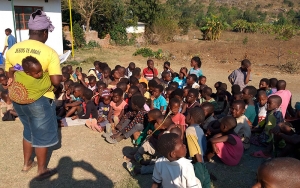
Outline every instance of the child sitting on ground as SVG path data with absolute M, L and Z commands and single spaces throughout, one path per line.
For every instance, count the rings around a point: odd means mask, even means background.
M 272 78 L 270 79 L 269 80 L 269 88 L 271 88 L 273 94 L 277 92 L 277 84 L 278 80 L 276 78 Z
M 172 80 L 172 76 L 171 72 L 165 71 L 163 71 L 161 75 L 162 79 L 161 77 L 161 84 L 164 88 L 164 91 L 169 85 L 169 84 Z
M 199 89 L 200 86 L 199 85 L 197 82 L 197 76 L 195 74 L 191 74 L 187 76 L 187 82 L 186 80 L 187 84 L 186 85 L 192 88 Z
M 251 131 L 250 126 L 248 123 L 248 119 L 247 118 L 244 114 L 245 110 L 245 105 L 244 101 L 238 100 L 240 101 L 235 101 L 233 102 L 230 110 L 231 110 L 231 116 L 235 118 L 237 122 L 237 126 L 234 128 L 234 132 L 240 137 L 243 143 L 244 147 L 244 149 L 248 149 L 250 146 Z
M 64 82 L 68 80 L 70 80 L 70 74 L 66 73 L 62 73 L 62 80 L 60 81 Z
M 102 81 L 108 86 L 112 81 L 110 77 L 111 73 L 111 69 L 109 67 L 105 67 L 107 68 L 104 68 L 102 78 L 103 76 Z
M 133 169 L 134 167 L 128 170 L 132 173 L 138 174 L 136 173 L 146 174 L 153 173 L 154 165 L 153 165 L 157 158 L 161 156 L 157 151 L 157 141 L 159 137 L 159 135 L 165 134 L 169 128 L 173 125 L 173 123 L 170 117 L 165 117 L 162 115 L 157 118 L 156 122 L 153 128 L 155 129 L 150 129 L 147 131 L 148 135 L 147 139 L 146 139 L 138 149 L 138 151 L 133 155 L 129 155 L 123 158 L 126 160 L 127 164 L 133 160 L 134 160 L 144 166 L 140 169 L 136 168 L 137 169 Z M 144 160 L 143 155 L 147 154 L 151 155 L 151 160 Z
M 183 114 L 185 114 L 187 105 L 183 100 L 183 90 L 178 88 L 174 90 L 170 95 L 170 99 L 176 98 L 180 101 L 180 105 L 179 112 Z
M 196 56 L 191 59 L 191 64 L 190 64 L 192 68 L 190 69 L 189 74 L 189 75 L 193 74 L 196 75 L 197 79 L 198 78 L 203 75 L 203 73 L 201 69 L 202 62 L 201 61 L 199 57 Z
M 178 88 L 181 89 L 183 89 L 186 84 L 187 68 L 185 67 L 183 67 L 180 69 L 179 76 L 175 77 L 173 80 L 173 82 L 177 82 L 179 84 Z
M 113 131 L 115 127 L 119 122 L 123 116 L 126 108 L 127 107 L 127 103 L 123 100 L 123 91 L 119 88 L 117 88 L 113 90 L 112 95 L 112 100 L 110 103 L 110 107 L 108 116 L 107 120 L 108 119 L 110 125 L 107 126 L 111 126 L 111 127 Z
M 265 78 L 264 78 L 260 80 L 259 87 L 260 90 L 264 90 L 266 93 L 268 97 L 270 95 L 273 94 L 272 91 L 271 87 L 270 89 L 269 86 L 270 82 L 269 79 Z
M 261 150 L 253 153 L 252 152 L 252 156 L 262 158 L 267 158 L 271 157 L 271 152 L 275 150 L 274 145 L 277 149 L 278 145 L 280 147 L 284 147 L 285 143 L 275 140 L 274 135 L 271 131 L 274 127 L 278 126 L 278 124 L 284 122 L 284 121 L 280 107 L 282 101 L 281 97 L 276 95 L 273 95 L 268 98 L 267 105 L 267 116 L 265 120 L 265 123 L 263 127 L 258 127 L 252 131 L 259 132 L 258 130 L 262 131 L 258 141 L 259 143 L 267 146 L 266 152 Z
M 0 117 L 2 117 L 2 121 L 14 121 L 17 116 L 18 118 L 18 115 L 14 109 L 13 106 L 12 102 L 8 95 L 8 93 L 9 92 L 5 91 L 1 93 L 0 96 L 3 102 L 0 103 L 0 107 L 1 107 L 0 111 L 1 113 Z
M 203 88 L 207 86 L 206 83 L 206 76 L 200 76 L 199 79 L 199 86 L 202 86 Z
M 158 152 L 164 156 L 156 161 L 155 166 L 152 177 L 153 181 L 152 188 L 157 188 L 161 186 L 164 187 L 190 187 L 201 188 L 201 182 L 196 178 L 194 168 L 190 160 L 187 160 L 185 157 L 187 150 L 185 146 L 180 138 L 180 136 L 174 133 L 169 133 L 161 136 L 158 141 Z
M 241 67 L 240 68 L 233 71 L 228 77 L 229 82 L 233 85 L 235 84 L 239 85 L 241 90 L 243 90 L 251 80 L 251 63 L 248 59 L 244 59 L 241 63 Z
M 186 117 L 186 123 L 188 124 L 188 128 L 186 130 L 186 134 L 187 144 L 189 152 L 189 157 L 191 157 L 192 158 L 194 162 L 204 162 L 203 157 L 205 154 L 207 145 L 206 144 L 206 138 L 202 129 L 200 126 L 204 121 L 205 116 L 203 111 L 200 107 L 196 107 L 188 111 L 188 115 Z
M 143 96 L 139 95 L 137 96 L 132 96 L 131 101 L 132 111 L 127 112 L 119 123 L 116 127 L 116 128 L 118 132 L 115 134 L 106 137 L 106 141 L 111 144 L 114 144 L 121 141 L 121 140 L 129 138 L 131 135 L 135 141 L 140 136 L 140 132 L 144 129 L 144 123 L 145 115 L 148 113 L 144 109 L 145 100 Z
M 214 105 L 214 108 L 217 109 L 218 109 L 218 106 L 216 101 L 211 97 L 212 93 L 212 89 L 210 87 L 206 87 L 204 88 L 203 89 L 201 95 L 200 104 L 202 104 L 204 102 L 209 102 Z
M 75 83 L 73 89 L 73 95 L 71 95 L 71 99 L 70 99 L 69 103 L 65 104 L 65 108 L 67 111 L 66 116 L 64 117 L 69 117 L 73 115 L 76 111 L 78 114 L 81 110 L 82 112 L 82 105 L 83 99 L 82 101 L 84 86 L 78 83 Z
M 107 85 L 103 82 L 102 81 L 98 81 L 96 84 L 97 90 L 94 90 L 94 101 L 96 105 L 100 105 L 99 104 L 101 97 L 104 93 L 108 93 L 108 95 L 110 94 L 110 90 L 108 88 L 107 90 Z
M 190 89 L 186 98 L 187 105 L 185 114 L 183 115 L 187 115 L 188 111 L 193 108 L 198 107 L 200 106 L 199 102 L 197 102 L 199 94 L 199 91 L 197 89 L 191 88 L 193 89 Z
M 130 62 L 127 68 L 126 69 L 125 74 L 129 79 L 132 75 L 133 70 L 137 67 L 136 66 L 134 62 Z
M 217 120 L 214 116 L 214 108 L 213 104 L 212 104 L 208 102 L 205 102 L 201 104 L 201 107 L 204 112 L 205 118 L 204 122 L 202 123 L 204 124 L 201 124 L 202 129 L 203 127 L 204 132 L 206 132 L 208 128 L 208 125 L 212 122 L 216 120 Z
M 181 133 L 182 137 L 181 137 L 183 140 L 184 131 L 185 133 L 186 127 L 185 116 L 181 113 L 180 113 L 179 109 L 180 111 L 180 100 L 176 98 L 174 98 L 170 100 L 169 106 L 171 113 L 170 117 L 171 115 L 172 120 L 176 125 L 177 126 L 181 129 L 182 135 Z
M 267 101 L 268 99 L 266 91 L 262 90 L 258 92 L 257 97 L 258 101 L 257 105 L 258 111 L 258 126 L 261 127 L 264 125 L 265 121 L 264 121 L 266 117 L 267 113 Z
M 280 187 L 285 188 L 298 188 L 300 183 L 300 161 L 296 159 L 287 157 L 283 158 L 277 158 L 269 160 L 268 160 L 261 165 L 259 166 L 257 174 L 257 183 L 251 188 L 261 188 L 265 187 L 272 188 Z
M 235 118 L 230 116 L 227 116 L 222 119 L 220 123 L 220 127 L 221 133 L 218 134 L 209 140 L 211 144 L 212 148 L 207 155 L 208 160 L 210 161 L 212 157 L 216 154 L 221 160 L 221 161 L 227 165 L 232 166 L 236 166 L 240 161 L 243 155 L 244 147 L 243 149 L 243 144 L 241 140 L 234 130 L 237 125 Z
M 100 101 L 98 108 L 99 108 L 98 113 L 99 114 L 98 123 L 102 128 L 103 130 L 108 122 L 109 123 L 107 119 L 108 119 L 108 116 L 110 108 L 111 97 L 109 93 L 102 93 Z
M 243 89 L 242 94 L 243 92 L 243 99 L 246 105 L 246 110 L 244 115 L 248 118 L 249 122 L 247 123 L 252 126 L 256 126 L 258 121 L 257 114 L 253 98 L 256 96 L 256 92 L 257 92 L 256 88 L 253 86 L 247 86 Z
M 138 86 L 141 93 L 145 98 L 146 99 L 146 103 L 149 107 L 150 105 L 151 95 L 147 90 L 147 84 L 144 82 L 139 83 L 139 86 Z
M 183 101 L 186 102 L 187 102 L 187 98 L 189 91 L 191 88 L 192 87 L 186 86 L 188 87 L 184 87 L 183 90 Z M 199 91 L 198 94 L 199 96 Z
M 107 88 L 110 89 L 115 89 L 117 85 L 118 84 L 120 79 L 120 75 L 118 71 L 118 70 L 115 69 L 111 71 L 112 78 L 112 82 L 110 82 L 110 85 L 109 83 Z
M 166 112 L 167 106 L 168 105 L 166 100 L 162 95 L 163 90 L 163 86 L 162 85 L 158 85 L 154 88 L 153 95 L 151 97 L 151 103 L 150 108 L 153 109 L 158 109 L 164 114 Z
M 147 60 L 147 69 L 146 67 L 143 71 L 144 78 L 145 77 L 148 81 L 153 79 L 153 78 L 158 76 L 158 71 L 154 66 L 154 61 L 152 60 Z

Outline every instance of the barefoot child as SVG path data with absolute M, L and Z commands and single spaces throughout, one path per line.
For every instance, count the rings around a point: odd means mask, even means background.
M 206 144 L 206 138 L 202 129 L 200 126 L 203 122 L 205 117 L 203 110 L 199 107 L 195 107 L 195 108 L 189 110 L 188 114 L 186 118 L 186 123 L 188 124 L 188 128 L 186 130 L 186 134 L 187 144 L 189 152 L 189 157 L 193 159 L 194 162 L 204 162 L 203 157 L 205 154 L 207 145 Z
M 109 111 L 108 116 L 107 118 L 111 126 L 111 127 L 113 131 L 115 127 L 119 122 L 123 116 L 124 114 L 125 108 L 127 107 L 127 103 L 123 100 L 123 92 L 120 88 L 116 88 L 112 93 L 112 100 L 110 103 L 110 107 Z
M 73 96 L 71 96 L 70 102 L 66 104 L 65 103 L 65 108 L 67 111 L 66 116 L 64 117 L 69 117 L 73 115 L 76 111 L 78 113 L 82 110 L 82 106 L 83 98 L 82 100 L 83 94 L 84 86 L 78 83 L 75 83 L 73 89 Z
M 186 129 L 186 127 L 185 116 L 181 113 L 179 112 L 180 106 L 180 100 L 176 98 L 172 98 L 169 104 L 169 106 L 171 113 L 170 117 L 171 115 L 172 120 L 176 125 L 178 127 L 181 129 L 181 137 L 183 140 L 184 133 Z
M 163 156 L 156 161 L 155 166 L 152 177 L 153 181 L 152 188 L 157 188 L 161 186 L 166 188 L 169 187 L 190 187 L 201 188 L 201 182 L 196 178 L 194 168 L 190 160 L 184 158 L 186 154 L 187 150 L 185 146 L 180 138 L 180 136 L 174 133 L 169 133 L 161 136 L 158 141 L 158 150 Z
M 144 129 L 144 125 L 145 115 L 148 113 L 144 109 L 145 100 L 143 96 L 137 95 L 139 96 L 134 96 L 131 98 L 131 102 L 132 110 L 134 111 L 130 111 L 125 114 L 122 119 L 116 127 L 117 131 L 117 133 L 110 136 L 106 137 L 106 141 L 111 144 L 117 144 L 115 143 L 122 141 L 120 140 L 126 139 L 132 136 L 134 140 L 138 139 L 139 135 L 140 137 L 140 132 Z
M 243 155 L 244 148 L 241 140 L 238 135 L 234 132 L 234 129 L 237 125 L 235 118 L 230 116 L 226 116 L 221 120 L 220 127 L 221 133 L 218 134 L 209 140 L 211 144 L 213 150 L 209 152 L 207 156 L 208 160 L 212 160 L 210 159 L 216 154 L 221 160 L 221 161 L 227 165 L 232 166 L 236 166 L 240 161 Z
M 245 105 L 244 101 L 238 100 L 240 101 L 235 101 L 233 102 L 230 110 L 231 110 L 232 117 L 234 117 L 235 118 L 237 122 L 237 126 L 234 128 L 234 132 L 240 137 L 244 145 L 244 149 L 248 149 L 250 146 L 251 131 L 250 126 L 248 123 L 248 119 L 247 118 L 244 114 L 245 110 Z

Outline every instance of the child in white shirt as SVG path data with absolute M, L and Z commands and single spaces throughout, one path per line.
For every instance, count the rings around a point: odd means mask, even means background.
M 152 188 L 160 187 L 161 184 L 165 188 L 191 187 L 196 188 L 202 188 L 201 183 L 195 176 L 194 168 L 190 160 L 183 157 L 186 155 L 187 150 L 181 139 L 179 135 L 174 133 L 168 133 L 164 134 L 159 138 L 157 148 L 160 154 L 164 156 L 160 158 L 156 161 L 152 177 L 153 181 Z

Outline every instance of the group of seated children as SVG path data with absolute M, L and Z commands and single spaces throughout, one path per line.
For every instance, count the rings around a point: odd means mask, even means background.
M 139 173 L 144 174 L 153 173 L 153 188 L 161 184 L 165 187 L 169 187 L 170 182 L 180 187 L 205 187 L 206 180 L 197 175 L 196 166 L 200 169 L 204 161 L 212 161 L 218 158 L 227 165 L 233 166 L 239 164 L 244 152 L 253 144 L 266 147 L 266 149 L 252 153 L 252 156 L 266 158 L 291 155 L 299 145 L 300 141 L 296 127 L 292 127 L 299 123 L 299 106 L 298 102 L 295 111 L 291 105 L 291 93 L 286 88 L 286 82 L 282 80 L 262 78 L 258 89 L 253 86 L 248 85 L 251 80 L 251 62 L 246 59 L 241 62 L 241 67 L 230 74 L 228 79 L 231 84 L 231 92 L 227 92 L 227 84 L 218 81 L 214 86 L 217 92 L 213 93 L 213 88 L 206 85 L 206 78 L 201 71 L 201 61 L 199 57 L 192 57 L 191 62 L 191 70 L 183 66 L 177 74 L 172 68 L 169 62 L 164 62 L 163 71 L 159 76 L 152 59 L 147 61 L 147 66 L 143 71 L 132 62 L 126 68 L 118 65 L 112 70 L 107 63 L 95 61 L 94 67 L 84 74 L 79 66 L 74 71 L 72 66 L 68 65 L 62 68 L 63 80 L 61 88 L 55 91 L 57 109 L 57 118 L 63 127 L 78 124 L 84 124 L 92 130 L 100 132 L 108 143 L 115 144 L 130 137 L 138 150 L 130 155 L 124 157 L 127 163 L 128 170 L 133 174 Z M 3 88 L 5 88 L 5 77 L 0 74 L 1 88 L 1 98 L 8 104 L 10 103 Z M 179 178 L 177 170 L 182 170 Z M 151 158 L 144 158 L 147 153 Z M 295 134 L 298 139 L 294 140 Z M 136 163 L 140 165 L 132 165 Z

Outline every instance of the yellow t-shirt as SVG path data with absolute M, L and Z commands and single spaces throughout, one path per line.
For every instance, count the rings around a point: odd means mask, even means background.
M 16 43 L 9 51 L 8 49 L 6 56 L 5 71 L 9 72 L 9 68 L 14 66 L 17 64 L 22 64 L 22 60 L 26 57 L 28 56 L 32 56 L 34 57 L 41 63 L 43 71 L 49 73 L 49 76 L 54 75 L 61 75 L 60 62 L 58 55 L 53 49 L 43 43 L 40 42 L 35 40 L 28 40 L 18 43 Z M 48 98 L 53 99 L 55 98 L 54 94 L 52 91 L 44 94 L 44 96 Z

